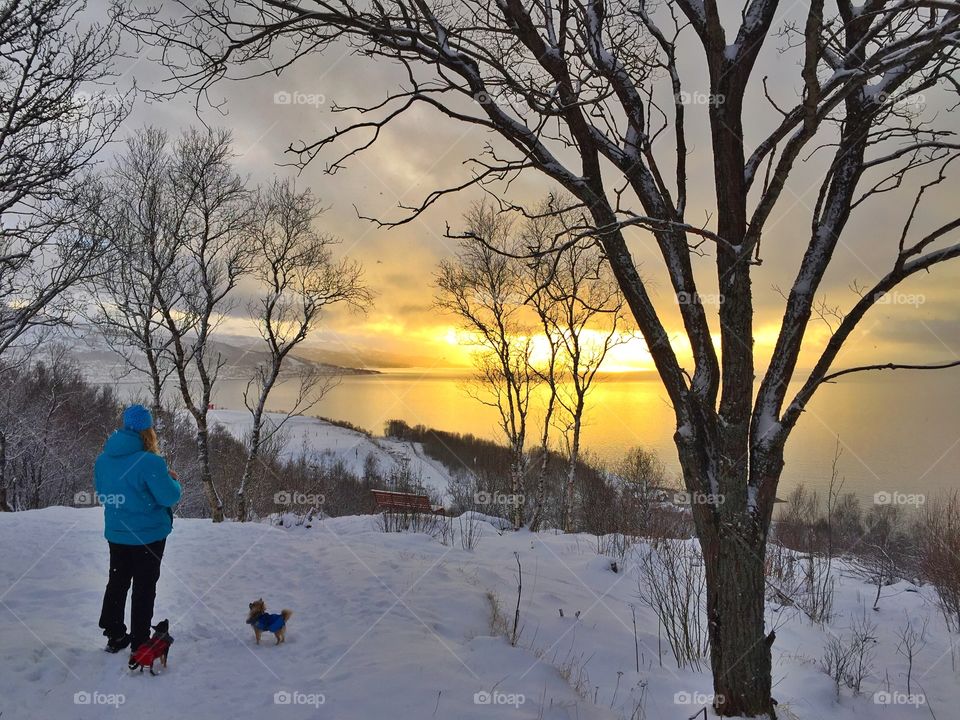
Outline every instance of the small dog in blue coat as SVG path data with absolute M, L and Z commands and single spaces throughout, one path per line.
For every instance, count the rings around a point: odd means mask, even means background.
M 252 625 L 255 634 L 256 642 L 259 646 L 262 632 L 272 632 L 275 636 L 277 645 L 285 641 L 285 632 L 287 622 L 292 615 L 292 610 L 284 609 L 278 614 L 267 613 L 264 601 L 261 597 L 256 601 L 249 603 L 249 613 L 246 623 Z

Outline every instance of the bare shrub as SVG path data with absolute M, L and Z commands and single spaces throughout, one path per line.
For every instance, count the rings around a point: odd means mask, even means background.
M 460 543 L 462 549 L 470 551 L 474 550 L 478 545 L 483 532 L 482 521 L 477 514 L 472 512 L 461 515 L 458 519 Z
M 923 650 L 927 643 L 928 618 L 924 617 L 919 629 L 908 619 L 898 633 L 899 641 L 896 652 L 907 660 L 907 694 L 912 696 L 912 676 L 915 659 L 918 653 Z
M 828 622 L 832 616 L 835 591 L 835 579 L 832 574 L 832 559 L 810 554 L 803 558 L 802 568 L 803 579 L 798 597 L 798 604 L 810 618 L 812 622 L 822 624 Z
M 938 603 L 948 627 L 952 631 L 960 630 L 960 493 L 954 491 L 934 498 L 924 506 L 916 526 L 919 548 L 920 570 L 924 579 L 934 585 L 938 594 Z
M 821 660 L 821 667 L 824 672 L 829 675 L 834 682 L 837 696 L 839 698 L 841 684 L 846 682 L 852 660 L 852 649 L 849 643 L 839 637 L 832 637 L 828 642 L 823 656 Z
M 385 533 L 400 532 L 421 533 L 437 538 L 443 538 L 447 530 L 447 519 L 442 515 L 437 514 L 396 509 L 382 511 L 377 517 L 376 528 Z
M 877 588 L 872 609 L 878 609 L 882 588 L 895 582 L 899 577 L 898 546 L 902 545 L 903 538 L 897 533 L 900 522 L 900 507 L 895 505 L 875 505 L 868 514 L 866 522 L 868 529 L 857 549 L 856 566 L 860 575 Z
M 864 615 L 853 624 L 851 635 L 852 659 L 849 678 L 849 686 L 855 693 L 859 694 L 863 680 L 872 673 L 874 657 L 874 650 L 877 640 L 877 626 Z
M 688 666 L 699 670 L 709 648 L 705 608 L 706 583 L 701 550 L 696 542 L 661 539 L 650 543 L 647 553 L 642 554 L 639 561 L 639 594 L 641 601 L 655 612 L 679 667 Z
M 856 694 L 860 693 L 863 680 L 872 673 L 874 658 L 874 648 L 877 641 L 877 625 L 867 618 L 865 613 L 852 623 L 849 634 L 841 637 L 834 637 L 829 641 L 824 655 L 821 661 L 821 668 L 835 681 L 838 697 L 841 683 L 852 690 Z

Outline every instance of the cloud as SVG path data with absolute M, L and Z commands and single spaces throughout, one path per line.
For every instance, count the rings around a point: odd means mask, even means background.
M 300 60 L 281 73 L 239 82 L 223 81 L 214 86 L 213 97 L 222 99 L 225 116 L 206 108 L 204 122 L 229 126 L 235 134 L 238 170 L 263 183 L 273 174 L 294 176 L 330 206 L 320 225 L 343 240 L 338 251 L 363 261 L 370 286 L 377 292 L 376 302 L 364 318 L 340 311 L 330 312 L 328 330 L 317 339 L 338 337 L 343 344 L 363 349 L 418 356 L 451 351 L 440 339 L 447 323 L 432 310 L 432 272 L 440 259 L 455 255 L 455 244 L 443 235 L 448 222 L 455 227 L 468 204 L 482 196 L 476 191 L 446 197 L 416 221 L 390 230 L 358 218 L 358 214 L 396 220 L 405 214 L 400 205 L 416 205 L 432 190 L 462 182 L 470 172 L 464 161 L 498 138 L 455 122 L 426 106 L 418 106 L 386 129 L 373 148 L 348 160 L 344 168 L 327 175 L 327 165 L 350 148 L 336 141 L 301 172 L 281 164 L 293 161 L 288 146 L 315 142 L 350 121 L 350 113 L 336 112 L 336 107 L 381 101 L 388 89 L 406 80 L 401 67 L 367 60 L 345 45 Z M 818 189 L 834 150 L 828 145 L 799 164 L 764 233 L 761 249 L 762 265 L 753 268 L 759 352 L 770 352 L 783 311 L 782 291 L 789 290 L 809 238 Z M 821 291 L 826 300 L 845 310 L 857 299 L 849 287 L 853 280 L 870 285 L 891 266 L 911 192 L 884 194 L 857 211 L 842 239 Z M 865 346 L 853 349 L 853 356 L 886 355 L 891 351 L 914 352 L 921 358 L 945 353 L 959 346 L 957 322 L 948 314 L 901 316 L 879 322 L 886 309 L 873 312 L 862 333 Z M 687 214 L 690 221 L 714 227 L 716 212 L 705 107 L 690 107 L 687 116 L 690 180 Z M 630 231 L 630 247 L 675 338 L 683 332 L 658 248 L 648 233 Z M 798 70 L 771 37 L 758 60 L 772 96 L 783 106 L 796 102 L 801 85 Z M 149 121 L 175 132 L 197 122 L 191 97 L 181 97 L 157 104 L 139 104 L 126 128 L 127 132 Z M 765 101 L 756 82 L 746 104 L 744 133 L 749 148 L 781 120 Z M 681 50 L 681 72 L 690 93 L 708 88 L 701 51 L 690 45 Z M 929 191 L 922 221 L 931 226 L 956 212 L 950 186 Z M 166 73 L 151 60 L 156 50 L 138 54 L 121 81 L 155 85 Z M 519 179 L 512 188 L 516 198 L 532 200 L 553 188 L 551 182 L 533 172 Z M 693 260 L 703 293 L 716 293 L 716 265 L 712 255 Z M 958 274 L 951 271 L 944 280 L 934 279 L 927 292 L 948 302 L 956 300 Z M 820 323 L 812 322 L 804 357 L 812 359 L 828 333 Z M 669 178 L 673 170 L 668 133 L 664 145 L 661 173 Z M 785 10 L 778 23 L 803 17 L 802 7 Z M 715 308 L 711 308 L 711 327 L 718 330 Z

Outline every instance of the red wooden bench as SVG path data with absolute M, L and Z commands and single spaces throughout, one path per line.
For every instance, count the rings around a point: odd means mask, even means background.
M 432 514 L 445 515 L 444 507 L 436 507 L 431 504 L 428 496 L 413 493 L 381 490 L 372 489 L 371 491 L 378 510 L 391 512 Z

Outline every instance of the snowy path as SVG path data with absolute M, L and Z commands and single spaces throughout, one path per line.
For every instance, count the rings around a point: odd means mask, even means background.
M 360 718 L 490 718 L 504 710 L 473 703 L 475 693 L 497 687 L 505 693 L 524 694 L 526 702 L 507 714 L 517 718 L 540 718 L 540 697 L 554 705 L 542 718 L 613 718 L 578 698 L 554 668 L 488 634 L 486 588 L 500 581 L 474 564 L 469 553 L 445 547 L 427 537 L 363 531 L 370 518 L 328 521 L 329 529 L 286 531 L 259 524 L 213 526 L 207 521 L 178 520 L 165 557 L 155 618 L 169 617 L 174 640 L 168 673 L 155 678 L 126 671 L 125 656 L 104 653 L 96 625 L 107 559 L 106 544 L 100 539 L 100 511 L 57 508 L 3 516 L 0 531 L 3 547 L 20 549 L 3 563 L 1 612 L 6 615 L 0 659 L 0 708 L 3 718 L 86 718 L 119 716 L 111 705 L 75 705 L 74 694 L 86 692 L 102 703 L 122 694 L 121 714 L 145 718 L 195 717 Z M 247 603 L 262 595 L 272 611 L 293 608 L 286 645 L 275 647 L 269 635 L 259 648 L 244 621 Z M 283 691 L 302 694 L 300 702 L 323 694 L 323 706 L 276 704 L 274 694 Z
M 637 579 L 630 571 L 614 573 L 590 537 L 497 532 L 488 524 L 475 552 L 449 547 L 423 535 L 377 533 L 370 517 L 336 518 L 309 528 L 279 529 L 263 524 L 240 524 L 178 519 L 164 562 L 155 618 L 169 617 L 175 642 L 167 672 L 157 677 L 128 673 L 124 655 L 108 655 L 96 626 L 107 564 L 107 547 L 101 536 L 101 512 L 96 509 L 52 509 L 0 515 L 0 618 L 0 719 L 66 718 L 334 718 L 338 720 L 460 718 L 619 720 L 631 717 L 641 700 L 649 720 L 690 718 L 710 698 L 710 673 L 676 669 L 664 646 L 662 665 L 657 656 L 657 622 L 647 609 L 637 606 L 641 671 L 636 672 L 630 604 L 637 602 Z M 926 592 L 910 592 L 906 583 L 886 589 L 880 612 L 870 614 L 879 627 L 874 670 L 859 698 L 844 689 L 840 701 L 818 662 L 830 633 L 842 633 L 862 602 L 873 602 L 870 588 L 855 578 L 841 577 L 837 600 L 838 620 L 831 631 L 791 616 L 777 631 L 774 676 L 781 717 L 805 719 L 879 717 L 889 720 L 956 717 L 960 696 L 949 654 L 948 636 Z M 930 706 L 875 705 L 871 695 L 881 689 L 903 690 L 905 661 L 896 654 L 896 632 L 906 619 L 929 619 L 929 643 L 915 663 L 914 679 L 930 700 Z M 244 621 L 248 602 L 262 595 L 274 613 L 287 606 L 294 611 L 285 645 L 275 647 L 269 634 L 259 648 Z M 523 562 L 522 636 L 517 648 L 490 634 L 488 591 L 496 591 L 505 615 L 512 618 L 516 596 L 516 551 Z M 499 706 L 475 703 L 474 694 L 496 689 Z

